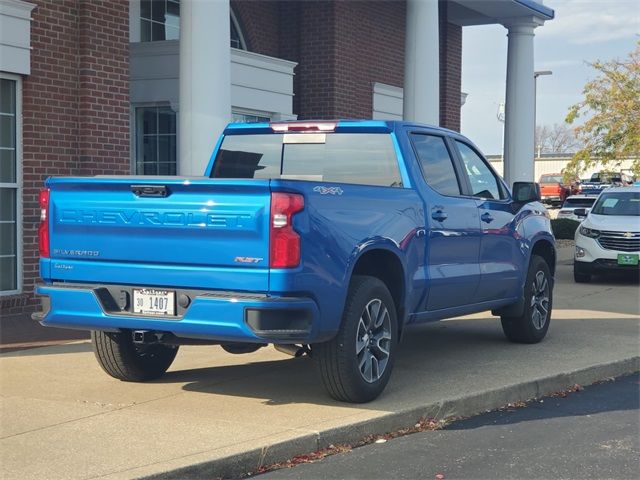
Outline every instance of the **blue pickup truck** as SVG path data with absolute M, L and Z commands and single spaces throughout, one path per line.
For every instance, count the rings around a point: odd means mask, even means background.
M 556 254 L 548 213 L 540 203 L 536 183 L 515 183 L 512 192 L 469 140 L 454 131 L 404 122 L 363 121 L 230 124 L 220 138 L 203 178 L 130 176 L 47 179 L 40 196 L 41 222 L 39 227 L 42 312 L 33 315 L 42 325 L 90 330 L 97 361 L 108 374 L 123 381 L 144 381 L 164 375 L 183 344 L 218 344 L 231 353 L 247 353 L 270 344 L 291 354 L 310 354 L 330 396 L 346 402 L 366 402 L 378 397 L 388 382 L 403 332 L 413 324 L 490 310 L 500 318 L 505 335 L 511 342 L 536 343 L 544 338 L 550 323 Z

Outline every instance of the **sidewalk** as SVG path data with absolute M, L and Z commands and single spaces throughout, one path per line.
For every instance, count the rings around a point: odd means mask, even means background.
M 0 354 L 0 383 L 3 387 L 0 420 L 0 478 L 12 479 L 41 478 L 135 478 L 160 475 L 164 478 L 212 478 L 254 470 L 261 462 L 268 463 L 337 443 L 355 441 L 371 433 L 380 433 L 412 424 L 421 416 L 467 415 L 564 388 L 575 383 L 587 384 L 603 378 L 639 370 L 638 284 L 626 280 L 578 285 L 571 280 L 571 266 L 559 260 L 553 321 L 547 339 L 539 345 L 513 345 L 504 340 L 498 320 L 484 314 L 416 327 L 405 337 L 391 382 L 379 400 L 365 405 L 340 404 L 329 399 L 318 382 L 309 358 L 292 359 L 270 348 L 246 355 L 232 356 L 215 347 L 183 347 L 169 373 L 161 380 L 145 384 L 128 384 L 111 379 L 99 369 L 87 341 Z

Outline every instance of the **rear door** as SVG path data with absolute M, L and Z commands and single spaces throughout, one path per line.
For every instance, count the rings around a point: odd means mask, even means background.
M 73 281 L 151 285 L 236 290 L 268 291 L 270 185 L 268 180 L 256 181 L 142 177 L 118 177 L 120 178 L 50 179 L 48 185 L 51 190 L 51 270 L 53 279 Z
M 522 262 L 524 257 L 518 246 L 519 235 L 516 230 L 515 217 L 512 211 L 510 195 L 504 185 L 479 152 L 469 144 L 457 139 L 453 142 L 466 176 L 468 193 L 475 199 L 482 232 L 480 244 L 479 263 L 481 276 L 474 302 L 481 302 L 513 297 L 518 294 L 519 280 L 523 267 Z
M 480 278 L 480 271 L 478 263 L 480 243 L 480 229 L 477 206 L 474 199 L 462 197 L 462 183 L 455 170 L 453 160 L 445 137 L 431 133 L 414 131 L 409 134 L 411 142 L 423 175 L 423 180 L 419 186 L 427 203 L 425 215 L 427 221 L 429 238 L 426 244 L 426 253 L 428 273 L 428 295 L 426 309 L 430 311 L 471 304 Z

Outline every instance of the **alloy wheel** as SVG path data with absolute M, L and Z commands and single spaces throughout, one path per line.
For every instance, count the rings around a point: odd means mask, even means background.
M 533 325 L 536 329 L 541 330 L 545 325 L 548 318 L 550 298 L 550 291 L 548 279 L 543 271 L 538 271 L 535 276 L 532 287 L 531 310 L 531 317 Z
M 381 378 L 388 364 L 391 346 L 391 321 L 388 309 L 381 300 L 376 298 L 368 302 L 363 311 L 359 320 L 356 337 L 356 353 L 358 361 L 358 369 L 363 379 L 369 383 L 375 382 Z

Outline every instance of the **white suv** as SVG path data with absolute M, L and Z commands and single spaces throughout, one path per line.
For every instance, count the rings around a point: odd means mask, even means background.
M 590 212 L 582 211 L 575 211 L 579 215 L 587 215 L 576 231 L 575 235 L 574 278 L 576 282 L 589 282 L 592 274 L 620 271 L 640 271 L 639 259 L 640 255 L 640 187 L 633 187 L 618 187 L 610 188 L 601 193 Z

